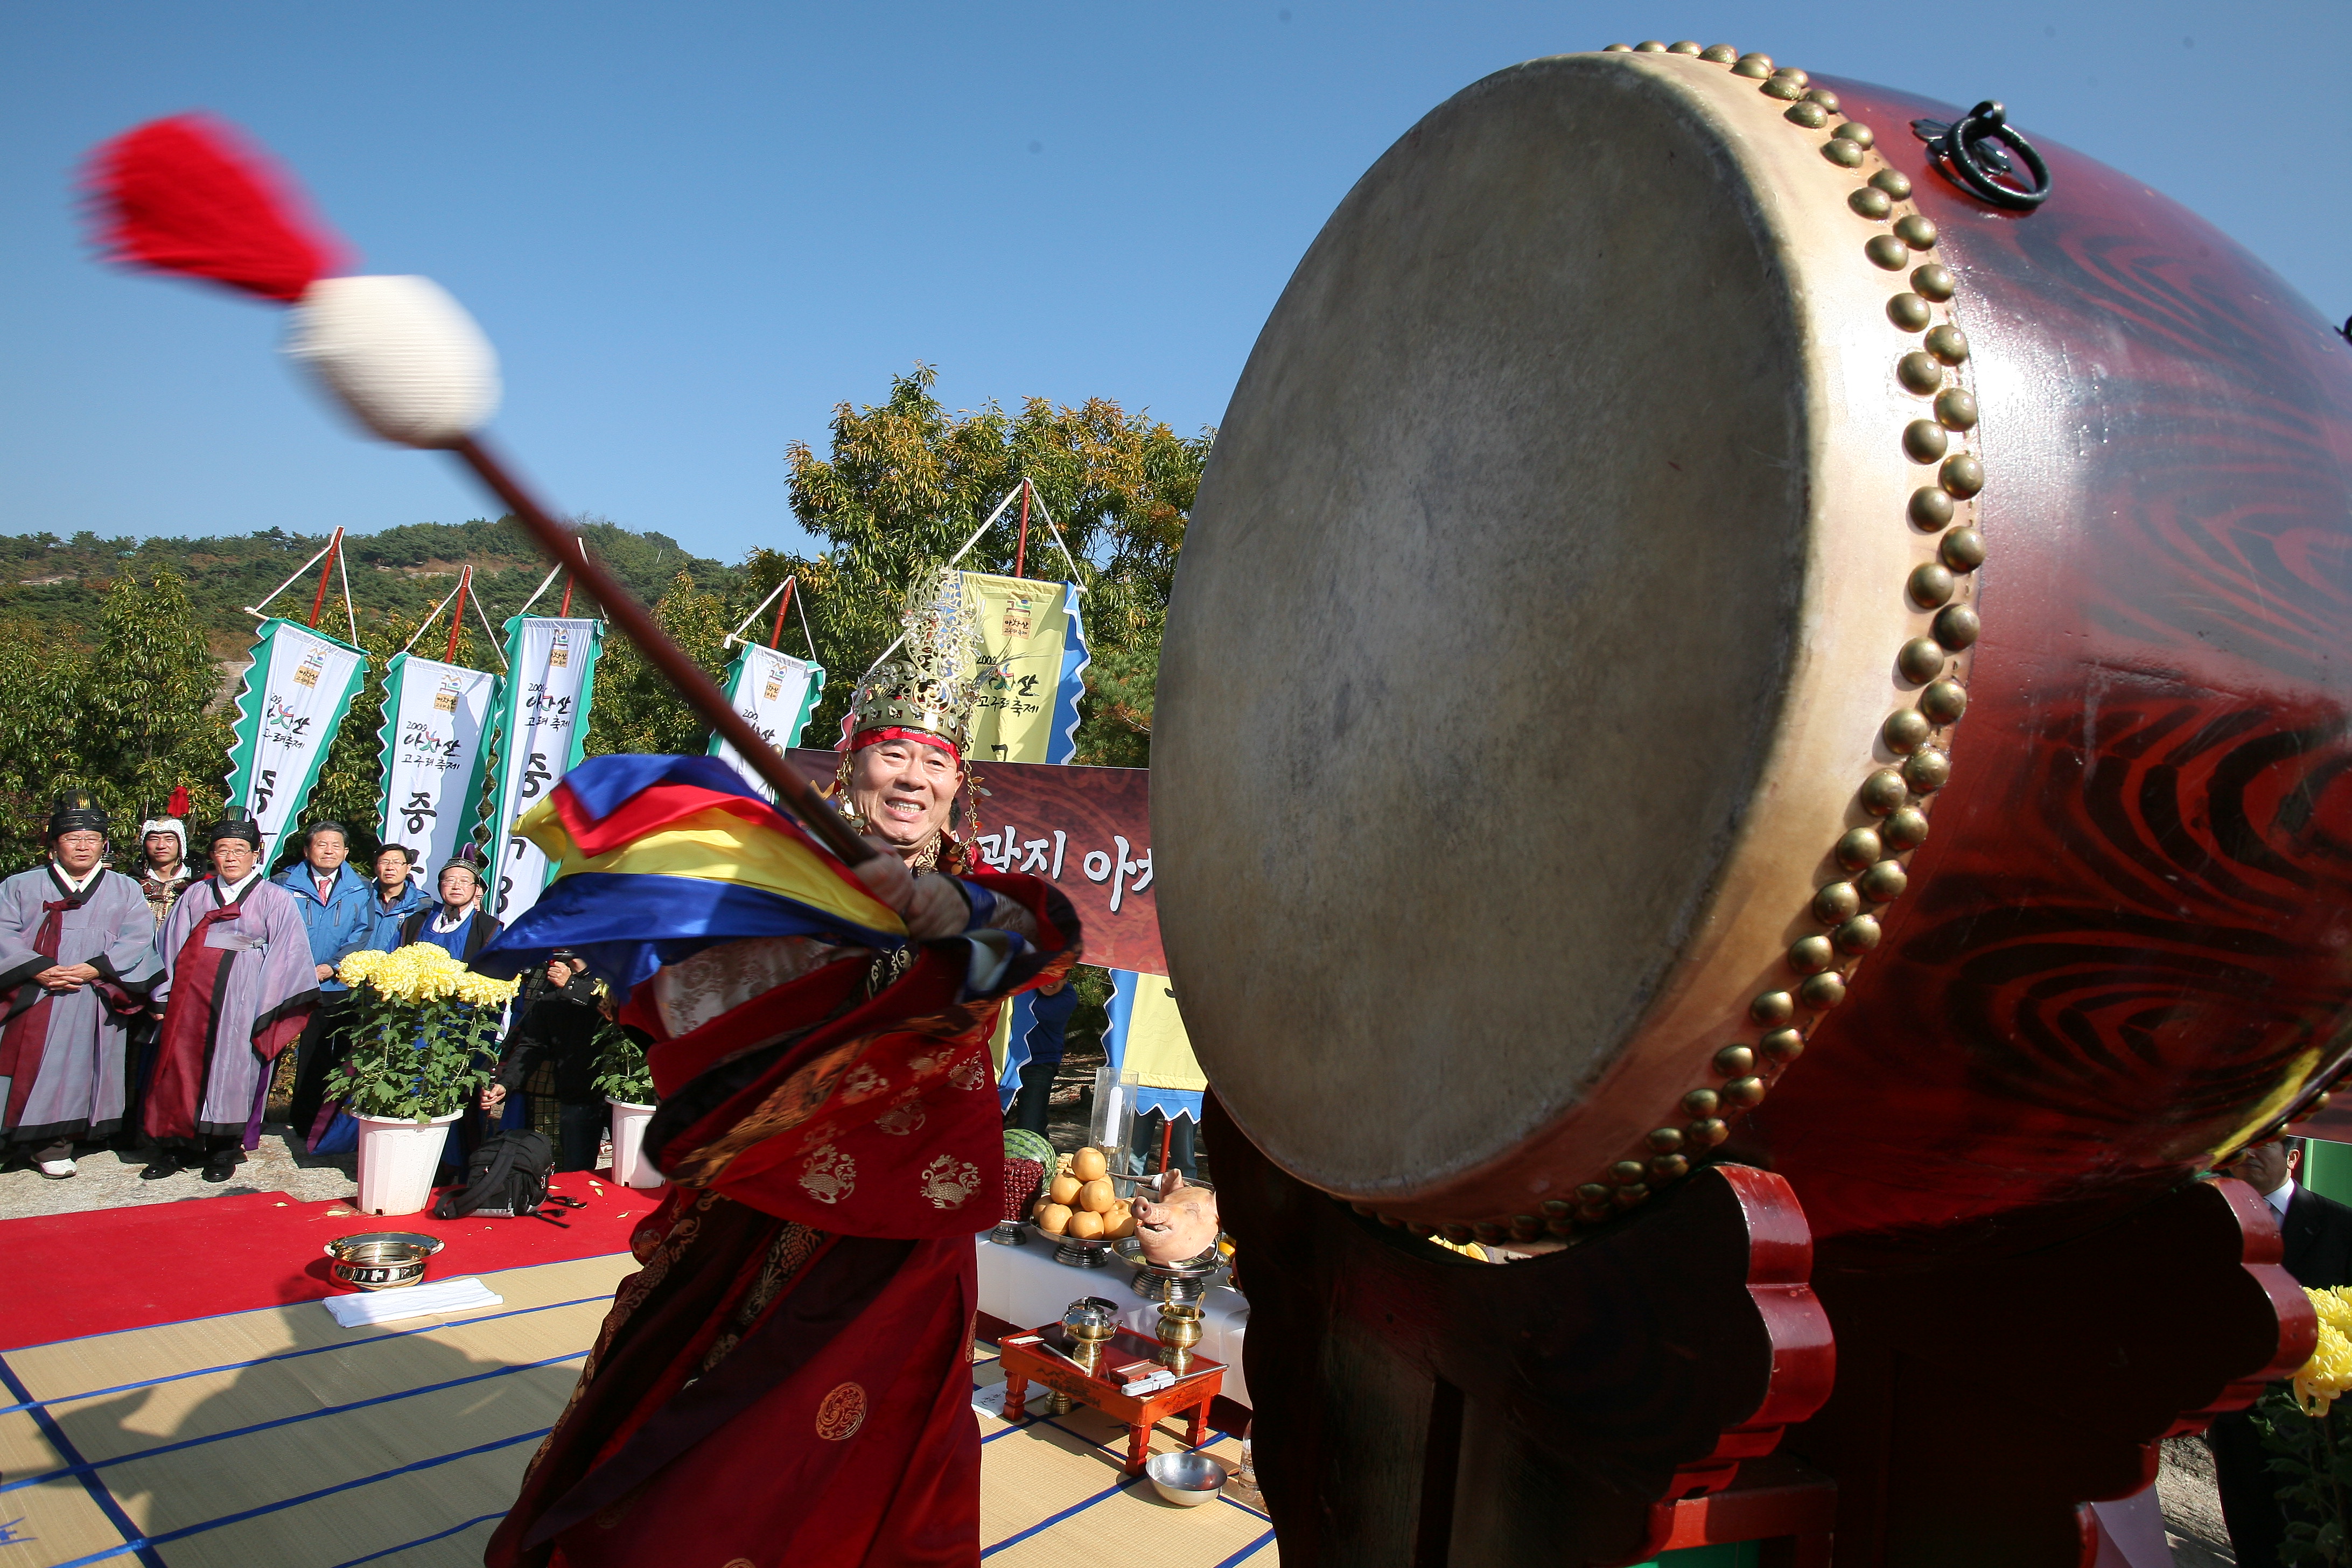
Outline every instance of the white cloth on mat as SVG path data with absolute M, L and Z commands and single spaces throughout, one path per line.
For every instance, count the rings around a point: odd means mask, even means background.
M 454 1312 L 502 1304 L 503 1298 L 491 1291 L 479 1279 L 470 1277 L 373 1292 L 356 1292 L 323 1298 L 321 1303 L 343 1328 L 368 1326 L 418 1316 Z

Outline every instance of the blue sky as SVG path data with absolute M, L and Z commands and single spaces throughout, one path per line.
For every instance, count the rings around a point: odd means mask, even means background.
M 1521 58 L 1649 37 L 1692 37 L 1963 102 L 2001 97 L 2018 124 L 2116 164 L 2197 210 L 2264 258 L 2333 321 L 2352 313 L 2352 100 L 2338 63 L 2352 52 L 2352 5 L 2218 4 L 1885 5 L 1377 4 L 639 5 L 171 5 L 17 1 L 0 25 L 0 532 L 187 533 L 458 521 L 488 509 L 446 459 L 377 447 L 348 434 L 278 362 L 277 311 L 214 290 L 107 271 L 88 260 L 71 210 L 75 171 L 90 145 L 148 117 L 201 107 L 239 122 L 289 163 L 373 271 L 427 272 L 467 303 L 500 349 L 509 392 L 497 433 L 556 504 L 668 532 L 705 554 L 802 543 L 787 506 L 783 450 L 795 437 L 823 447 L 835 404 L 874 401 L 915 360 L 935 363 L 949 404 L 1109 395 L 1189 431 L 1216 422 L 1257 329 L 1304 247 L 1356 176 L 1421 114 L 1467 82 Z

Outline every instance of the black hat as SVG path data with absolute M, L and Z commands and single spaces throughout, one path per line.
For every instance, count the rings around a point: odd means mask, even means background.
M 257 823 L 248 816 L 226 816 L 207 829 L 205 839 L 207 848 L 225 839 L 243 839 L 257 852 L 263 844 L 263 835 Z
M 103 836 L 109 834 L 110 821 L 107 814 L 87 789 L 72 789 L 56 796 L 48 824 L 47 837 L 50 842 L 68 833 L 79 831 L 95 831 Z

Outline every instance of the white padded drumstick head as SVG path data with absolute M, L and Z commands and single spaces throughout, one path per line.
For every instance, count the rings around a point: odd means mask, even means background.
M 446 290 L 421 275 L 321 278 L 291 310 L 285 347 L 367 428 L 386 441 L 424 448 L 449 447 L 489 420 L 501 393 L 495 352 L 473 319 Z

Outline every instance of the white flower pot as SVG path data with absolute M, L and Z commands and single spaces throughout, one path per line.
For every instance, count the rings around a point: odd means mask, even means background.
M 656 1107 L 625 1102 L 606 1097 L 611 1110 L 610 1133 L 613 1161 L 612 1174 L 614 1181 L 633 1188 L 648 1189 L 664 1186 L 666 1179 L 642 1152 L 643 1134 Z
M 449 1128 L 463 1113 L 454 1113 L 422 1123 L 410 1120 L 359 1116 L 358 1209 L 372 1215 L 397 1215 L 420 1212 L 427 1206 Z

